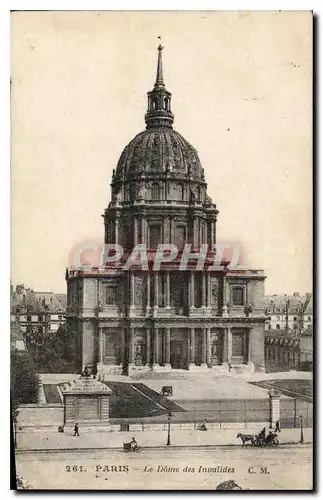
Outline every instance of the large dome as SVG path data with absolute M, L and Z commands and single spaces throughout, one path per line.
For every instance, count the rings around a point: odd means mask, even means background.
M 138 174 L 143 174 L 147 177 L 164 173 L 172 173 L 178 177 L 189 177 L 193 180 L 198 181 L 204 181 L 204 173 L 196 150 L 177 132 L 171 128 L 163 127 L 158 128 L 149 128 L 135 136 L 123 151 L 117 165 L 115 180 L 137 177 Z

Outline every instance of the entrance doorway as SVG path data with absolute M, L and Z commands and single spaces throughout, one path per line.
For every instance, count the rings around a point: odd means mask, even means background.
M 184 347 L 184 342 L 178 341 L 171 341 L 170 346 L 170 359 L 171 367 L 174 369 L 185 369 L 186 367 L 187 361 L 186 357 L 187 359 L 186 353 Z

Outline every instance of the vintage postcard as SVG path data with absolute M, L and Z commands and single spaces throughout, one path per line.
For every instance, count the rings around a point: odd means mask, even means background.
M 313 441 L 312 161 L 313 16 L 311 11 L 15 11 L 11 13 L 11 188 L 12 202 L 11 339 L 11 390 L 13 450 L 17 490 L 313 490 Z

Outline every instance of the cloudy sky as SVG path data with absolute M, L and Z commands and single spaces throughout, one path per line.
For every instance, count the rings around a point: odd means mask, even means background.
M 12 80 L 12 282 L 24 283 L 39 291 L 65 292 L 64 274 L 70 251 L 84 241 L 103 242 L 103 220 L 101 215 L 109 203 L 111 174 L 125 145 L 143 128 L 146 108 L 146 92 L 152 88 L 155 76 L 158 36 L 163 37 L 164 76 L 167 88 L 173 93 L 172 105 L 175 116 L 174 128 L 196 147 L 205 170 L 208 191 L 220 212 L 218 220 L 218 242 L 239 242 L 249 267 L 266 269 L 266 293 L 306 292 L 311 290 L 312 254 L 312 145 L 312 31 L 312 14 L 304 12 L 197 12 L 16 12 L 12 14 L 11 76 Z

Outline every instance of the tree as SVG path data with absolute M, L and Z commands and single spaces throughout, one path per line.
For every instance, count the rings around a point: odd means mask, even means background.
M 31 356 L 27 354 L 21 354 L 16 350 L 11 351 L 11 405 L 12 421 L 14 428 L 14 445 L 16 446 L 17 419 L 19 414 L 19 406 L 24 403 L 37 403 L 40 382 Z
M 40 372 L 51 373 L 71 373 L 75 371 L 75 355 L 76 349 L 75 338 L 76 340 L 75 332 L 66 324 L 61 325 L 56 332 L 50 332 L 44 337 L 42 345 L 39 345 L 37 351 L 33 353 L 34 358 L 38 369 Z
M 12 403 L 14 407 L 18 407 L 21 403 L 36 403 L 38 398 L 39 378 L 36 372 L 36 369 L 32 359 L 28 354 L 24 354 L 18 353 L 15 349 L 11 353 L 11 393 Z

